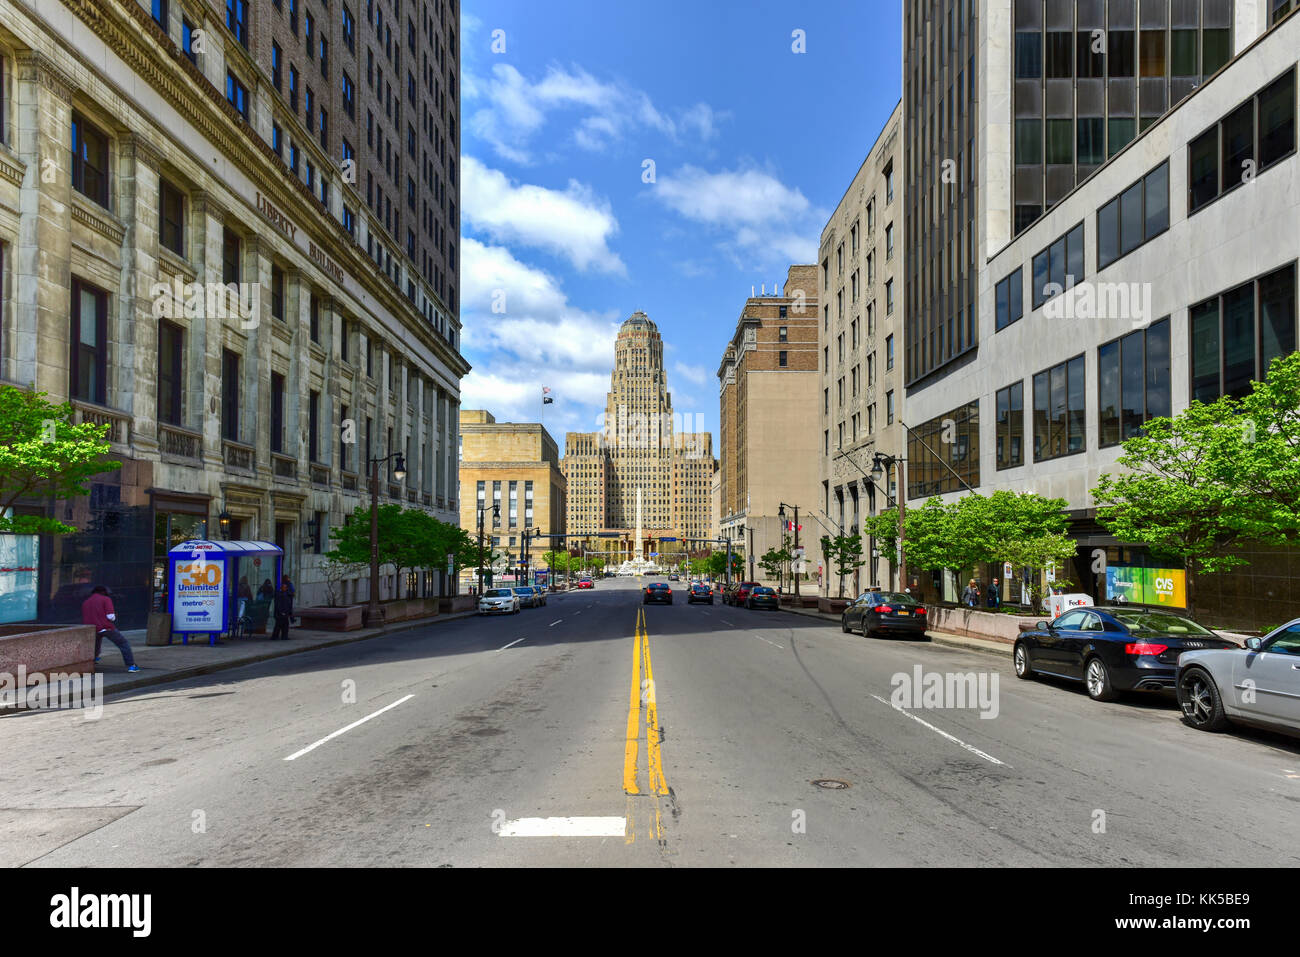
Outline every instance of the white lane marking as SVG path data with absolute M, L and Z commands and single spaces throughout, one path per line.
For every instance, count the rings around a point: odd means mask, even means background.
M 753 634 L 753 636 L 779 649 L 784 650 L 782 646 L 771 641 L 757 634 Z
M 548 627 L 552 627 L 557 624 L 563 621 L 563 619 L 557 619 L 557 620 L 551 623 Z
M 505 822 L 497 833 L 502 837 L 621 837 L 626 835 L 626 817 L 552 817 L 548 818 L 523 818 Z
M 702 614 L 711 616 L 711 613 L 707 612 L 702 612 Z
M 498 652 L 503 651 L 509 648 L 514 646 L 523 641 L 526 640 L 526 636 L 521 637 L 497 650 Z
M 392 709 L 414 697 L 413 693 L 408 695 L 367 716 L 360 719 L 347 726 L 335 731 L 323 738 L 285 758 L 284 761 L 291 761 L 310 752 L 325 743 L 355 728 L 377 716 Z
M 581 614 L 581 612 L 580 610 L 575 612 L 575 616 L 579 614 Z
M 959 745 L 963 748 L 997 765 L 1007 766 L 1004 762 L 964 742 L 952 735 L 878 696 L 873 694 L 872 697 L 935 732 L 941 736 Z

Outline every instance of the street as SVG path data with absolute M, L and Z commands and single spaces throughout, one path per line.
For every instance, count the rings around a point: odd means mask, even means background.
M 499 618 L 471 618 L 270 661 L 110 698 L 97 722 L 73 712 L 28 712 L 0 718 L 7 772 L 0 787 L 0 866 L 901 866 L 1078 865 L 1295 866 L 1300 861 L 1300 743 L 1264 733 L 1203 734 L 1184 726 L 1172 698 L 1133 698 L 1097 705 L 1076 685 L 1015 679 L 1010 659 L 929 642 L 868 641 L 812 616 L 685 603 L 685 583 L 673 582 L 674 604 L 642 607 L 638 579 L 606 579 L 591 590 L 552 595 L 547 606 Z M 997 716 L 982 719 L 979 709 L 891 707 L 891 678 L 923 672 L 997 674 Z

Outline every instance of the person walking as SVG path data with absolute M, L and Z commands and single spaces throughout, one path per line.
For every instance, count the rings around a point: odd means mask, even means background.
M 96 585 L 89 596 L 82 605 L 83 624 L 92 625 L 96 630 L 94 659 L 97 664 L 100 660 L 102 641 L 107 638 L 116 645 L 122 654 L 127 671 L 133 673 L 141 670 L 135 663 L 131 647 L 115 624 L 116 615 L 114 606 L 106 586 Z
M 980 601 L 980 592 L 975 579 L 971 579 L 962 594 L 961 599 L 962 604 L 972 608 L 978 608 Z
M 992 581 L 987 594 L 987 606 L 991 609 L 998 609 L 1000 606 L 1000 596 L 999 579 L 995 577 Z
M 270 640 L 288 640 L 290 621 L 293 614 L 293 595 L 287 580 L 282 580 L 280 590 L 275 594 L 274 605 L 274 611 L 276 623 Z
M 264 601 L 272 600 L 275 595 L 275 589 L 270 579 L 268 577 L 260 587 L 258 593 L 258 599 Z

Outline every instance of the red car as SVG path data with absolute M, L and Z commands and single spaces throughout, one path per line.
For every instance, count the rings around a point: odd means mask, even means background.
M 590 579 L 585 578 L 579 580 L 577 587 L 580 589 L 590 589 L 594 588 L 594 582 Z
M 753 589 L 760 584 L 757 582 L 747 581 L 749 582 L 738 582 L 733 585 L 730 591 L 723 591 L 724 603 L 736 606 L 745 606 Z

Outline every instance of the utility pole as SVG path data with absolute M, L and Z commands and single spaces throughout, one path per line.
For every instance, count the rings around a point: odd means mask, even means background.
M 375 627 L 378 623 L 380 614 L 379 595 L 378 522 L 379 465 L 395 458 L 393 477 L 399 483 L 405 479 L 406 472 L 402 453 L 391 453 L 383 457 L 372 457 L 368 462 L 371 473 L 370 546 L 370 591 L 367 611 L 369 627 Z
M 479 588 L 479 597 L 482 597 L 484 589 L 484 564 L 485 560 L 484 547 L 484 520 L 487 509 L 485 504 L 481 504 L 478 509 L 478 526 L 479 566 L 478 570 Z M 494 529 L 499 524 L 500 512 L 500 505 L 494 503 L 492 509 L 494 521 L 493 525 Z

